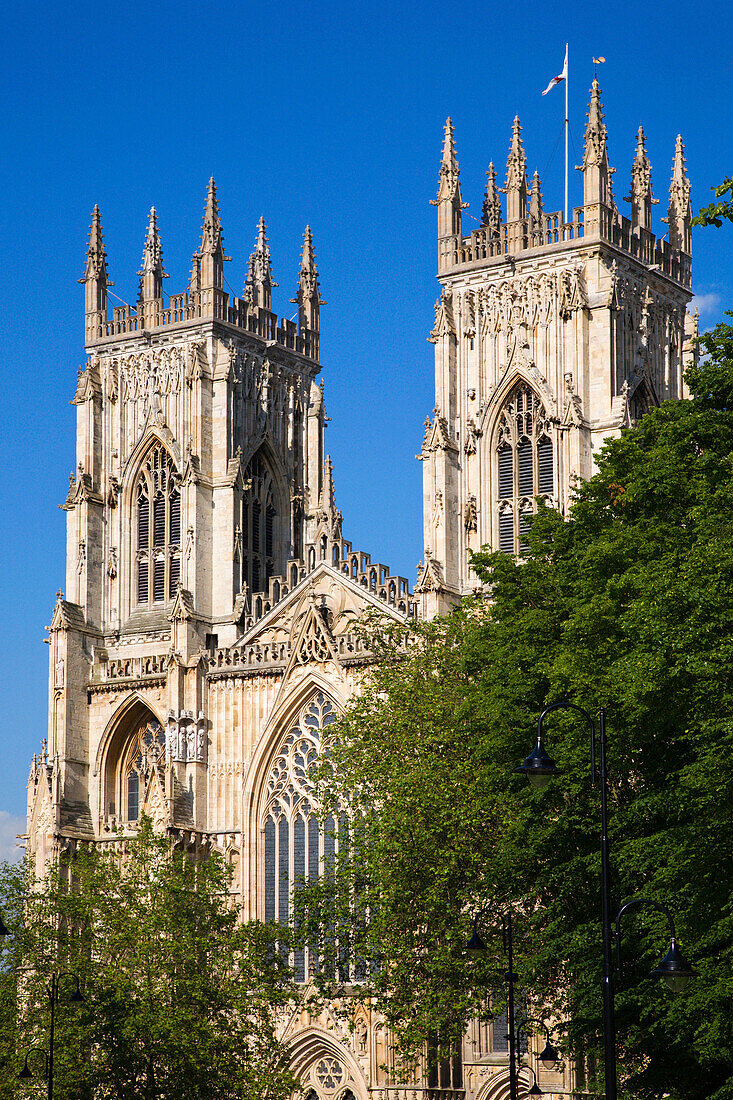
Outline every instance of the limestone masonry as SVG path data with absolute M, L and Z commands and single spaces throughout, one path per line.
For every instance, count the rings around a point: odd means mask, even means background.
M 201 239 L 187 290 L 163 300 L 163 247 L 152 209 L 144 245 L 138 305 L 107 308 L 108 271 L 99 208 L 93 212 L 84 276 L 87 364 L 77 381 L 77 464 L 67 494 L 67 574 L 50 623 L 49 740 L 32 762 L 28 791 L 28 850 L 40 872 L 48 860 L 83 843 L 122 844 L 144 812 L 193 854 L 218 849 L 232 869 L 232 893 L 245 918 L 287 920 L 293 883 L 317 875 L 320 861 L 339 841 L 340 821 L 320 825 L 308 767 L 319 753 L 321 734 L 354 694 L 371 657 L 353 627 L 369 607 L 397 620 L 441 613 L 476 586 L 468 552 L 485 545 L 521 556 L 526 517 L 540 499 L 565 512 L 577 480 L 592 473 L 594 451 L 662 399 L 684 396 L 683 371 L 695 354 L 696 319 L 685 313 L 691 297 L 690 194 L 681 139 L 676 140 L 665 237 L 652 233 L 650 166 L 641 127 L 631 173 L 629 220 L 616 208 L 598 83 L 593 81 L 583 157 L 583 202 L 566 225 L 560 212 L 545 213 L 539 176 L 528 185 L 519 119 L 514 120 L 502 204 L 494 164 L 489 165 L 481 225 L 463 237 L 460 186 L 452 123 L 446 123 L 437 197 L 439 297 L 430 339 L 435 345 L 435 408 L 426 421 L 423 446 L 425 551 L 415 587 L 344 540 L 324 438 L 324 387 L 318 382 L 321 293 L 311 232 L 306 228 L 296 290 L 297 324 L 272 313 L 273 277 L 265 224 L 261 219 L 241 299 L 223 291 L 224 244 L 216 188 L 209 182 Z M 304 990 L 304 1006 L 281 1026 L 310 1100 L 493 1100 L 508 1097 L 506 1022 L 474 1023 L 455 1057 L 400 1084 L 390 1076 L 390 1036 L 381 1018 L 360 1007 L 350 1030 L 330 1008 L 314 1018 L 305 1006 L 308 979 L 318 961 L 303 950 L 292 960 Z M 582 1086 L 582 1066 L 566 1066 L 563 1072 L 539 1073 L 545 1094 L 560 1097 Z

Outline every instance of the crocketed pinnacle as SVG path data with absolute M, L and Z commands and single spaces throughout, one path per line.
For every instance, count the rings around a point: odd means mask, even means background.
M 320 288 L 311 229 L 307 224 L 304 233 L 304 241 L 302 249 L 299 277 L 299 290 L 305 298 L 318 299 L 318 304 L 326 304 L 320 297 Z
M 526 158 L 521 137 L 521 126 L 519 117 L 515 116 L 513 124 L 512 136 L 507 163 L 507 171 L 506 190 L 516 190 L 526 186 Z
M 607 158 L 607 135 L 600 97 L 601 90 L 598 81 L 594 79 L 591 88 L 591 95 L 587 117 L 584 145 L 583 170 L 592 165 L 601 165 Z
M 92 221 L 90 226 L 89 239 L 87 251 L 85 272 L 83 281 L 94 279 L 107 280 L 107 262 L 106 251 L 104 246 L 103 235 L 99 206 L 95 204 L 92 215 Z
M 689 254 L 691 250 L 691 221 L 692 215 L 690 199 L 690 183 L 687 175 L 684 148 L 681 135 L 677 136 L 669 193 L 668 219 L 670 244 L 674 247 L 682 250 Z
M 523 220 L 526 216 L 527 189 L 526 176 L 526 158 L 521 137 L 521 124 L 517 115 L 513 123 L 512 138 L 507 163 L 507 176 L 504 190 L 507 196 L 506 218 L 508 223 Z
M 646 151 L 643 127 L 639 125 L 635 155 L 632 167 L 632 195 L 636 194 L 640 198 L 651 197 L 651 164 Z
M 492 235 L 498 235 L 500 230 L 502 215 L 500 198 L 496 185 L 496 175 L 494 165 L 491 161 L 487 174 L 487 180 L 482 210 L 484 225 L 488 226 Z
M 296 296 L 289 300 L 299 305 L 299 327 L 314 330 L 319 329 L 319 306 L 326 304 L 320 295 L 320 289 L 311 230 L 309 224 L 305 228 Z
M 530 195 L 529 214 L 534 232 L 540 232 L 543 214 L 543 204 L 541 188 L 541 182 L 537 171 L 535 170 L 533 177 Z
M 219 210 L 215 180 L 213 176 L 209 180 L 202 234 L 201 245 L 199 251 L 200 256 L 213 255 L 221 251 L 223 259 L 223 241 L 222 228 Z
M 142 268 L 138 273 L 139 277 L 151 274 L 161 278 L 165 276 L 163 268 L 161 239 L 158 227 L 156 210 L 154 206 L 150 209 L 149 220 L 142 260 Z
M 311 230 L 309 225 L 307 225 L 304 232 L 304 239 L 301 256 L 301 274 L 307 274 L 317 277 L 318 274 L 316 264 Z
M 445 124 L 444 131 L 444 138 L 442 156 L 442 164 L 450 166 L 452 168 L 457 169 L 458 165 L 455 154 L 455 145 L 452 118 L 448 117 Z
M 460 174 L 459 167 L 455 152 L 455 145 L 452 119 L 448 117 L 445 124 L 441 162 L 439 172 L 439 179 L 438 190 L 435 202 L 447 200 L 460 202 L 459 181 Z
M 689 180 L 687 175 L 685 155 L 683 142 L 681 134 L 677 134 L 675 153 L 673 164 L 670 189 L 681 189 L 686 195 L 689 201 L 690 185 Z
M 331 517 L 336 513 L 334 484 L 333 479 L 333 464 L 329 455 L 327 454 L 324 465 L 324 477 L 320 504 L 321 510 Z
M 256 246 L 249 259 L 247 284 L 256 290 L 261 289 L 269 289 L 278 285 L 272 278 L 272 269 L 269 245 L 266 233 L 266 225 L 261 215 L 258 224 L 258 230 Z

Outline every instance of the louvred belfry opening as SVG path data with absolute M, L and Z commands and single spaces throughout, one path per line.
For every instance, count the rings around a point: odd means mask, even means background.
M 242 562 L 240 584 L 246 584 L 251 592 L 265 591 L 270 578 L 282 572 L 284 563 L 278 533 L 278 522 L 280 517 L 274 480 L 271 470 L 262 453 L 258 452 L 250 461 L 244 475 L 245 488 L 241 501 Z
M 173 598 L 180 578 L 180 549 L 181 515 L 180 479 L 171 456 L 162 444 L 157 444 L 148 454 L 140 474 L 134 498 L 136 511 L 137 541 L 137 601 L 140 606 L 162 603 Z
M 511 392 L 500 413 L 497 437 L 497 454 L 496 473 L 498 489 L 498 550 L 512 554 L 526 553 L 527 517 L 535 512 L 537 498 L 542 498 L 549 504 L 554 504 L 554 475 L 553 442 L 550 423 L 543 404 L 528 384 L 520 382 Z

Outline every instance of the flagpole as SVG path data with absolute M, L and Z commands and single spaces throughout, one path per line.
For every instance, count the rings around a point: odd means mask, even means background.
M 566 56 L 565 95 L 565 119 L 564 123 L 565 131 L 565 155 L 564 220 L 566 227 L 568 223 L 568 145 L 569 122 L 568 101 L 569 69 L 569 64 L 568 45 L 566 42 Z

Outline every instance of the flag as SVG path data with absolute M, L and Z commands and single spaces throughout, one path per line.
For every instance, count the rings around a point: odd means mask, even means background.
M 566 50 L 563 68 L 560 74 L 552 78 L 548 85 L 542 93 L 542 95 L 546 95 L 552 88 L 562 81 L 567 79 L 568 65 L 568 51 L 566 45 Z

